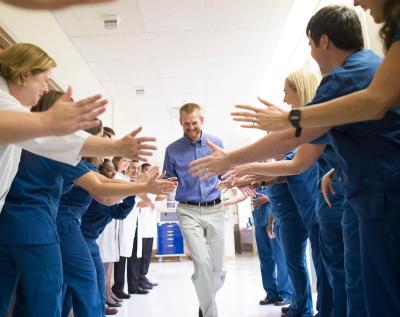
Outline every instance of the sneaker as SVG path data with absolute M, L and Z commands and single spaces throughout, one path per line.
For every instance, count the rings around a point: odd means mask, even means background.
M 274 304 L 282 300 L 280 299 L 274 299 L 267 296 L 264 299 L 260 300 L 259 304 L 261 305 L 265 305 Z
M 285 306 L 287 307 L 282 307 L 281 310 L 282 313 L 286 314 L 289 310 L 290 306 Z
M 291 303 L 286 300 L 283 299 L 274 303 L 275 306 L 289 306 L 290 304 Z

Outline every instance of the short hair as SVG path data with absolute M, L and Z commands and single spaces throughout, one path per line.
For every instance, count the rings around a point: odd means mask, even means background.
M 201 109 L 200 105 L 199 105 L 195 103 L 186 103 L 179 109 L 179 113 L 180 117 L 181 117 L 183 113 L 190 114 L 197 110 L 198 110 L 200 113 Z
M 299 96 L 300 100 L 300 106 L 303 106 L 311 102 L 315 95 L 320 82 L 320 78 L 314 72 L 304 69 L 303 69 L 293 72 L 286 77 L 285 81 L 289 87 L 296 91 Z
M 8 81 L 12 82 L 18 85 L 22 85 L 24 82 L 23 73 L 29 72 L 33 75 L 35 75 L 53 68 L 56 66 L 55 61 L 44 51 L 40 48 L 32 44 L 26 43 L 18 43 L 7 48 L 2 52 L 0 54 L 0 75 Z
M 321 36 L 325 34 L 338 49 L 345 50 L 352 50 L 364 48 L 364 41 L 362 31 L 362 27 L 356 11 L 345 6 L 332 5 L 324 7 L 311 17 L 306 28 L 306 33 L 314 42 L 318 48 Z
M 151 167 L 151 164 L 147 163 L 143 163 L 141 166 L 141 171 L 142 171 L 147 167 Z
M 112 136 L 115 136 L 115 132 L 112 128 L 105 126 L 103 128 L 103 136 L 105 137 L 112 138 Z

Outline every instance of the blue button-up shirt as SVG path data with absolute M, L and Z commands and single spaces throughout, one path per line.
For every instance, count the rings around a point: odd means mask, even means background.
M 201 139 L 198 141 L 192 141 L 185 136 L 179 139 L 168 146 L 166 150 L 163 170 L 166 171 L 166 177 L 178 177 L 178 185 L 175 200 L 182 202 L 188 201 L 199 202 L 205 202 L 212 201 L 220 197 L 220 191 L 216 187 L 218 180 L 217 176 L 204 181 L 197 177 L 193 177 L 188 171 L 190 162 L 195 160 L 212 154 L 212 151 L 205 141 L 208 139 L 220 147 L 223 147 L 222 141 L 214 136 L 202 133 Z

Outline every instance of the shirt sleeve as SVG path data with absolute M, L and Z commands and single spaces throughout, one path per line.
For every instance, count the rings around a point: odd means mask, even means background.
M 55 161 L 53 161 L 53 167 L 54 169 L 57 173 L 62 175 L 64 179 L 64 184 L 72 183 L 75 179 L 77 179 L 86 174 L 93 171 L 90 170 L 85 162 L 81 160 L 76 166 L 74 166 L 67 164 Z
M 315 96 L 311 102 L 307 106 L 324 102 L 328 101 L 332 99 L 348 93 L 347 88 L 343 89 L 345 87 L 349 84 L 337 76 L 333 75 L 327 75 L 322 81 L 317 91 Z M 326 133 L 309 142 L 311 144 L 330 144 L 329 140 L 328 133 Z M 339 92 L 343 91 L 343 93 L 339 94 L 335 97 L 332 94 L 333 91 Z
M 111 208 L 111 214 L 112 218 L 120 220 L 125 219 L 128 215 L 133 209 L 135 202 L 135 196 L 130 196 L 121 201 L 123 202 L 118 204 L 108 207 Z
M 36 154 L 64 163 L 72 165 L 77 165 L 80 160 L 79 154 L 83 146 L 90 134 L 83 131 L 79 131 L 72 134 L 64 136 L 58 137 L 45 137 L 33 139 L 18 143 L 17 145 L 24 149 Z

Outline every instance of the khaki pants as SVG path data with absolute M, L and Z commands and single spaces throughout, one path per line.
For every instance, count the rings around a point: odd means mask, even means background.
M 224 217 L 225 211 L 222 204 L 206 207 L 193 206 L 180 203 L 177 208 L 177 213 L 180 225 L 186 244 L 190 252 L 194 266 L 194 272 L 192 279 L 198 298 L 202 312 L 204 317 L 217 317 L 218 315 L 215 299 L 215 294 L 220 289 L 224 282 L 226 273 L 223 266 L 224 252 Z

